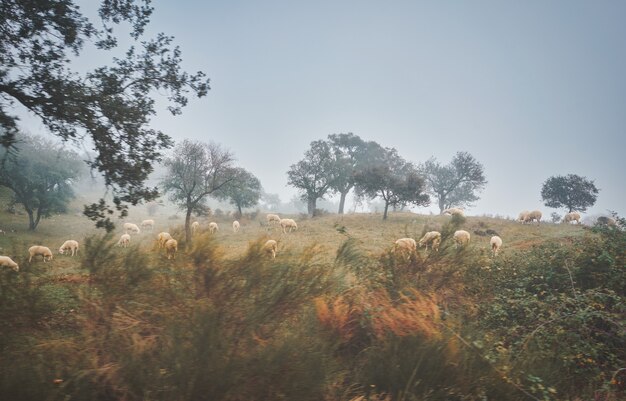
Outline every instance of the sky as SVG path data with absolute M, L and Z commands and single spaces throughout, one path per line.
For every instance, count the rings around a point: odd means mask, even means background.
M 574 173 L 594 180 L 600 191 L 596 205 L 587 213 L 626 212 L 626 23 L 626 1 L 535 1 L 513 2 L 491 1 L 314 1 L 157 1 L 147 37 L 162 31 L 174 37 L 181 50 L 186 71 L 203 70 L 211 80 L 211 89 L 205 98 L 191 100 L 181 116 L 172 117 L 163 106 L 151 124 L 179 141 L 186 138 L 217 142 L 234 153 L 238 164 L 256 175 L 268 193 L 278 193 L 285 203 L 297 192 L 286 184 L 288 167 L 301 159 L 311 142 L 332 134 L 350 132 L 388 147 L 396 147 L 404 158 L 418 164 L 432 157 L 447 164 L 457 151 L 468 151 L 483 164 L 488 184 L 468 214 L 516 216 L 523 209 L 541 209 L 547 217 L 552 210 L 542 205 L 540 193 L 542 183 L 550 176 Z M 79 68 L 107 62 L 111 54 L 83 57 L 76 62 Z M 431 207 L 416 209 L 423 214 L 436 210 L 435 201 Z M 30 131 L 42 129 L 34 123 Z

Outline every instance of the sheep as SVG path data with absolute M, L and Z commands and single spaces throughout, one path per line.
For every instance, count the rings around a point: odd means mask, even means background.
M 125 232 L 128 234 L 130 233 L 137 234 L 141 233 L 139 228 L 136 224 L 130 223 L 124 223 L 123 227 Z
M 59 249 L 59 254 L 64 254 L 66 251 L 69 252 L 71 251 L 71 256 L 73 256 L 77 253 L 79 248 L 79 244 L 77 241 L 73 240 L 68 240 L 63 243 Z
M 498 236 L 492 236 L 490 241 L 492 252 L 493 250 L 493 256 L 496 257 L 499 250 L 502 245 L 502 239 Z
M 275 259 L 277 251 L 277 241 L 270 239 L 264 245 L 262 249 L 265 252 L 272 255 L 272 258 Z
M 449 208 L 442 211 L 442 214 L 448 214 L 452 216 L 457 215 L 464 217 L 464 213 L 463 209 L 459 208 Z
M 48 257 L 48 260 L 52 260 L 53 256 L 52 252 L 51 251 L 48 247 L 35 245 L 29 248 L 29 252 L 30 256 L 29 261 L 30 263 L 32 260 L 33 256 L 42 255 L 44 262 L 46 262 L 46 257 Z
M 131 238 L 132 237 L 128 234 L 122 234 L 117 244 L 118 246 L 122 247 L 126 247 L 129 245 Z
M 233 230 L 236 234 L 238 232 L 240 227 L 240 223 L 239 222 L 235 220 L 232 224 Z
M 0 266 L 12 268 L 15 272 L 19 271 L 19 267 L 17 263 L 13 261 L 10 257 L 6 256 L 0 256 Z
M 598 225 L 612 226 L 615 227 L 616 225 L 616 220 L 610 217 L 605 216 L 601 216 L 597 218 L 596 223 Z
M 526 210 L 525 210 L 521 212 L 520 213 L 517 220 L 523 224 L 525 224 L 528 219 L 530 212 Z
M 432 250 L 437 252 L 441 241 L 441 236 L 440 232 L 436 231 L 430 231 L 425 234 L 419 241 L 419 247 L 425 246 L 427 251 L 430 244 Z
M 170 239 L 172 239 L 171 235 L 169 233 L 165 232 L 162 232 L 158 234 L 157 239 L 159 246 L 159 248 L 163 248 L 166 242 Z
M 209 225 L 209 232 L 212 234 L 218 231 L 219 229 L 218 224 L 214 222 L 210 222 Z
M 456 247 L 464 246 L 470 243 L 470 233 L 464 230 L 459 230 L 454 233 L 454 239 L 456 243 Z
M 271 225 L 273 223 L 271 222 L 276 222 L 280 223 L 281 219 L 278 215 L 274 214 L 267 214 L 266 219 L 267 219 L 267 223 Z
M 287 233 L 286 229 L 289 228 L 289 233 L 293 230 L 297 230 L 298 228 L 296 222 L 292 219 L 281 219 L 280 222 L 280 226 L 282 227 L 283 233 Z
M 417 246 L 416 241 L 412 238 L 401 238 L 396 240 L 394 244 L 394 249 L 393 247 L 392 252 L 396 253 L 396 252 L 404 254 L 410 259 L 410 255 L 416 252 Z
M 199 229 L 200 225 L 201 224 L 197 221 L 194 221 L 191 225 L 191 230 L 192 234 L 196 234 L 194 233 Z
M 148 219 L 142 221 L 141 226 L 142 229 L 150 228 L 150 231 L 153 231 L 154 225 L 155 224 L 154 220 L 150 219 Z
M 533 210 L 535 211 L 531 211 L 526 217 L 526 221 L 527 221 L 530 223 L 532 223 L 535 219 L 539 225 L 542 215 L 542 213 L 538 210 Z
M 579 213 L 577 212 L 569 212 L 571 213 L 567 213 L 563 218 L 562 222 L 565 223 L 569 223 L 573 221 L 576 221 L 578 225 L 579 224 L 582 222 L 580 221 L 581 217 Z
M 164 248 L 165 246 L 166 255 L 168 256 L 168 260 L 175 256 L 175 254 L 177 251 L 177 241 L 174 239 L 168 239 L 165 243 Z

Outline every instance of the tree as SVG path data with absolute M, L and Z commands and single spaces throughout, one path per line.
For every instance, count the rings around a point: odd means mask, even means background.
M 5 131 L 0 137 L 0 144 L 11 151 L 16 151 L 16 134 L 18 127 L 17 107 L 24 108 L 39 118 L 51 133 L 63 139 L 89 144 L 96 152 L 94 159 L 88 162 L 89 166 L 103 174 L 107 187 L 112 190 L 115 207 L 122 216 L 126 216 L 128 205 L 157 198 L 157 189 L 146 187 L 145 182 L 154 164 L 161 159 L 163 151 L 172 146 L 170 137 L 149 127 L 151 116 L 155 114 L 154 93 L 166 93 L 171 114 L 180 114 L 189 93 L 201 97 L 209 90 L 209 81 L 202 72 L 189 74 L 181 70 L 181 51 L 172 44 L 172 38 L 160 33 L 154 38 L 141 41 L 153 10 L 149 0 L 102 0 L 99 7 L 100 28 L 81 13 L 74 0 L 3 0 L 0 9 L 0 124 Z M 120 44 L 113 27 L 123 22 L 130 24 L 130 36 L 135 45 L 129 47 L 122 57 L 112 58 L 110 65 L 99 67 L 85 73 L 79 73 L 71 68 L 71 58 L 79 57 L 87 44 L 95 46 L 95 51 L 104 52 L 114 50 Z M 110 217 L 115 211 L 102 199 L 85 208 L 85 214 L 97 222 L 96 226 L 112 230 L 113 224 Z
M 542 187 L 541 193 L 542 199 L 547 207 L 556 208 L 566 207 L 569 213 L 573 211 L 585 212 L 587 208 L 595 204 L 599 191 L 592 180 L 573 174 L 569 174 L 566 176 L 555 176 L 548 178 Z
M 338 214 L 344 214 L 345 199 L 348 193 L 356 184 L 356 177 L 359 171 L 364 168 L 364 159 L 367 143 L 358 136 L 351 133 L 345 134 L 333 134 L 328 136 L 329 143 L 333 156 L 335 176 L 333 181 L 330 186 L 331 189 L 340 194 L 340 198 Z
M 415 166 L 398 155 L 397 150 L 392 148 L 384 148 L 375 161 L 371 161 L 371 165 L 357 174 L 357 185 L 359 196 L 365 196 L 371 198 L 380 197 L 384 202 L 383 220 L 386 220 L 389 206 L 400 207 L 412 204 L 418 206 L 425 206 L 429 204 L 430 200 L 428 195 L 424 193 L 425 183 Z
M 212 143 L 208 144 L 195 141 L 186 140 L 175 147 L 173 155 L 165 159 L 164 162 L 167 172 L 161 183 L 164 193 L 169 193 L 169 199 L 186 212 L 185 225 L 186 242 L 190 244 L 191 236 L 191 228 L 190 223 L 192 211 L 202 213 L 207 207 L 206 203 L 207 197 L 223 189 L 234 180 L 233 155 L 228 151 L 222 149 L 219 145 Z
M 0 186 L 9 187 L 13 192 L 14 202 L 22 204 L 29 218 L 29 230 L 35 231 L 41 219 L 48 217 L 53 213 L 59 213 L 66 212 L 67 205 L 74 196 L 72 185 L 80 176 L 84 165 L 77 154 L 41 137 L 29 137 L 18 134 L 15 146 L 18 154 L 10 154 L 6 148 L 0 148 L 0 158 L 4 161 L 0 169 Z
M 333 161 L 333 156 L 329 144 L 322 140 L 311 142 L 311 148 L 305 152 L 304 159 L 291 166 L 288 172 L 288 184 L 299 189 L 301 193 L 301 199 L 307 202 L 307 209 L 309 217 L 314 217 L 317 199 L 322 198 L 329 190 L 335 178 L 336 166 Z
M 457 152 L 449 165 L 442 165 L 433 158 L 429 159 L 421 168 L 426 178 L 428 184 L 429 192 L 437 199 L 440 212 L 452 207 L 459 207 L 468 206 L 480 198 L 475 194 L 482 190 L 487 182 L 484 176 L 484 170 L 482 164 L 477 161 L 472 155 L 466 152 Z
M 230 201 L 230 203 L 236 206 L 238 211 L 238 218 L 241 217 L 243 208 L 255 206 L 260 200 L 262 189 L 259 179 L 245 169 L 239 167 L 232 170 L 233 180 L 221 190 L 217 197 L 221 199 L 226 199 Z

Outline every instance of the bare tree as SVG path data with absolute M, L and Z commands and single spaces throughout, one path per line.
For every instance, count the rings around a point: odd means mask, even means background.
M 480 198 L 475 193 L 482 190 L 487 182 L 484 176 L 483 166 L 470 154 L 466 152 L 457 152 L 449 165 L 442 165 L 433 158 L 429 159 L 421 168 L 429 187 L 430 192 L 438 201 L 440 212 L 454 206 L 467 206 Z
M 229 184 L 234 178 L 234 157 L 230 152 L 221 148 L 218 144 L 212 143 L 208 144 L 200 142 L 185 140 L 175 148 L 172 156 L 165 159 L 164 164 L 167 169 L 167 173 L 161 184 L 164 192 L 169 194 L 169 199 L 186 212 L 185 227 L 186 240 L 189 244 L 191 237 L 191 230 L 190 223 L 192 211 L 203 212 L 206 208 L 206 201 L 207 197 Z

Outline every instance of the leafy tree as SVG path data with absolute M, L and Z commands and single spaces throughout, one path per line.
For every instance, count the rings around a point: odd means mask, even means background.
M 219 145 L 212 143 L 208 144 L 195 141 L 186 140 L 175 147 L 173 155 L 164 160 L 164 164 L 167 170 L 166 176 L 161 183 L 163 191 L 169 194 L 169 199 L 186 212 L 185 225 L 186 242 L 190 244 L 191 236 L 191 229 L 190 222 L 192 212 L 203 213 L 207 206 L 206 201 L 208 196 L 219 193 L 219 191 L 227 187 L 234 179 L 233 155 L 228 151 L 222 149 Z
M 288 172 L 288 185 L 298 188 L 301 192 L 301 198 L 307 202 L 307 208 L 309 216 L 313 217 L 315 213 L 317 199 L 322 198 L 329 190 L 334 181 L 337 168 L 333 160 L 332 152 L 329 144 L 322 140 L 311 142 L 311 148 L 306 151 L 304 159 L 291 166 Z
M 573 174 L 569 174 L 566 176 L 555 176 L 548 178 L 542 187 L 541 195 L 545 205 L 549 207 L 556 208 L 566 207 L 569 213 L 573 211 L 585 212 L 587 208 L 594 205 L 599 191 L 592 180 Z
M 90 144 L 97 154 L 88 164 L 104 175 L 105 183 L 112 191 L 115 206 L 122 216 L 127 215 L 127 205 L 152 200 L 157 196 L 157 189 L 147 187 L 145 183 L 154 163 L 160 160 L 163 150 L 173 145 L 168 135 L 149 127 L 150 119 L 155 113 L 154 93 L 166 93 L 171 114 L 179 114 L 188 101 L 187 95 L 205 96 L 209 89 L 208 80 L 203 73 L 189 74 L 181 70 L 181 51 L 171 43 L 173 39 L 161 33 L 154 38 L 144 39 L 144 31 L 153 10 L 150 0 L 101 0 L 99 8 L 100 29 L 83 14 L 73 0 L 3 0 L 0 6 L 0 125 L 4 129 L 0 144 L 16 152 L 16 134 L 18 126 L 17 108 L 24 108 L 40 119 L 50 132 L 64 139 Z M 119 42 L 113 26 L 128 22 L 133 45 L 128 48 L 122 57 L 113 58 L 109 64 L 84 73 L 72 70 L 70 57 L 80 57 L 87 43 L 96 46 L 94 50 L 103 53 L 118 48 Z M 109 216 L 115 211 L 103 199 L 85 208 L 85 214 L 97 222 L 97 226 L 112 230 L 114 226 Z
M 29 230 L 36 230 L 41 218 L 49 217 L 53 213 L 59 213 L 66 212 L 67 205 L 74 196 L 72 185 L 80 176 L 84 166 L 77 154 L 41 137 L 32 137 L 17 135 L 15 147 L 19 154 L 10 154 L 6 148 L 0 148 L 0 158 L 4 161 L 0 171 L 0 186 L 9 187 L 13 192 L 14 202 L 22 204 L 29 217 Z
M 367 147 L 367 143 L 358 136 L 351 133 L 344 134 L 342 133 L 329 135 L 328 139 L 335 165 L 335 176 L 330 188 L 340 194 L 340 198 L 338 214 L 344 214 L 345 199 L 348 193 L 356 184 L 356 177 L 359 171 L 365 167 L 364 163 Z
M 430 200 L 428 195 L 424 193 L 425 185 L 424 179 L 420 176 L 416 167 L 399 156 L 396 149 L 386 148 L 378 155 L 378 160 L 357 174 L 357 187 L 360 195 L 372 198 L 380 197 L 384 202 L 383 220 L 387 219 L 388 210 L 389 206 L 396 207 L 402 207 L 411 204 L 418 206 L 425 206 L 429 204 Z
M 271 211 L 278 211 L 282 203 L 278 194 L 267 193 L 267 192 L 262 191 L 261 198 L 261 200 L 264 204 L 267 209 Z
M 243 208 L 255 206 L 259 201 L 262 192 L 262 188 L 259 179 L 245 169 L 239 167 L 232 169 L 233 180 L 222 189 L 218 195 L 219 199 L 225 199 L 229 200 L 231 204 L 235 205 L 237 208 L 238 217 L 241 217 Z
M 421 168 L 426 178 L 430 193 L 437 199 L 440 212 L 451 207 L 458 207 L 467 206 L 479 199 L 475 192 L 481 191 L 487 182 L 484 176 L 484 170 L 482 164 L 477 161 L 472 155 L 466 152 L 457 152 L 449 165 L 442 165 L 433 158 L 429 159 Z

